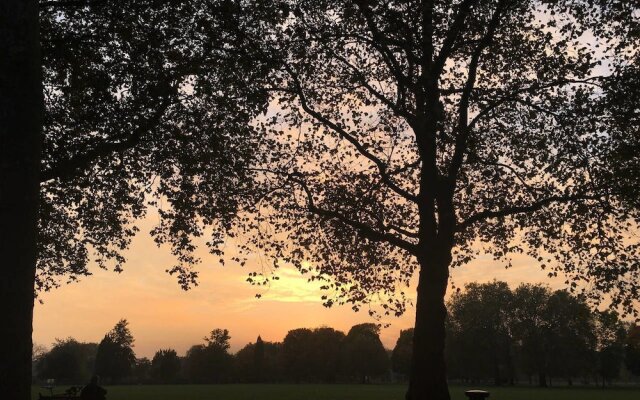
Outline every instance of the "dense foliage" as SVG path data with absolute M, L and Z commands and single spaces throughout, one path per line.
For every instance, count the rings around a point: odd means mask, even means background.
M 161 349 L 155 353 L 150 365 L 150 375 L 153 380 L 154 381 L 166 383 L 173 383 L 177 381 L 181 367 L 180 359 L 174 349 Z
M 88 382 L 94 372 L 96 356 L 98 345 L 94 343 L 81 343 L 72 338 L 56 341 L 48 352 L 43 352 L 34 359 L 35 365 L 35 375 L 43 379 L 53 379 L 60 384 L 75 384 L 83 382 Z
M 623 345 L 632 342 L 635 330 L 631 327 L 626 327 L 615 312 L 591 312 L 584 298 L 575 297 L 563 290 L 551 291 L 548 287 L 541 285 L 522 284 L 512 291 L 505 282 L 494 282 L 485 284 L 469 283 L 464 290 L 453 295 L 448 305 L 449 315 L 447 326 L 447 348 L 446 357 L 450 378 L 469 382 L 490 381 L 497 385 L 524 382 L 545 386 L 551 385 L 554 379 L 568 384 L 590 382 L 610 383 L 619 377 L 624 360 L 628 365 L 634 357 L 630 353 L 625 359 Z M 394 350 L 394 360 L 405 360 L 393 364 L 397 372 L 408 371 L 410 363 L 406 354 L 411 352 L 409 341 L 413 332 L 409 330 L 402 333 Z
M 228 1 L 165 2 L 128 0 L 89 2 L 41 2 L 41 27 L 46 113 L 41 181 L 40 229 L 37 287 L 46 290 L 63 282 L 90 274 L 89 263 L 120 270 L 125 260 L 123 252 L 137 231 L 135 220 L 144 216 L 150 205 L 159 212 L 159 225 L 152 231 L 157 243 L 170 243 L 177 262 L 169 271 L 176 274 L 185 289 L 194 283 L 197 273 L 188 268 L 199 261 L 190 252 L 193 248 L 190 239 L 203 235 L 206 225 L 212 252 L 218 248 L 243 198 L 239 194 L 253 185 L 245 170 L 253 158 L 251 119 L 266 108 L 267 95 L 254 84 L 265 72 L 265 64 L 256 56 L 250 56 L 250 48 L 264 32 L 265 22 L 282 19 L 280 11 L 265 4 L 251 6 Z
M 357 304 L 371 300 L 371 292 L 388 292 L 393 310 L 402 311 L 395 285 L 408 281 L 415 267 L 412 257 L 418 211 L 415 195 L 422 164 L 416 123 L 422 69 L 418 37 L 424 33 L 416 4 L 346 1 L 235 2 L 219 0 L 169 4 L 133 1 L 129 7 L 108 1 L 68 7 L 49 2 L 41 9 L 47 107 L 39 284 L 43 289 L 55 285 L 57 275 L 73 279 L 86 273 L 91 252 L 101 267 L 111 259 L 118 270 L 124 261 L 122 254 L 136 230 L 130 222 L 144 215 L 149 199 L 160 208 L 161 223 L 154 232 L 159 243 L 170 242 L 179 261 L 173 270 L 187 287 L 195 278 L 192 240 L 204 234 L 204 226 L 213 226 L 210 244 L 217 253 L 238 209 L 255 214 L 231 232 L 255 243 L 245 250 L 266 252 L 333 281 L 327 303 L 343 298 Z M 632 307 L 635 245 L 627 232 L 635 227 L 632 211 L 620 207 L 619 194 L 634 200 L 637 138 L 637 20 L 634 5 L 623 1 L 599 6 L 570 2 L 467 2 L 434 5 L 433 46 L 441 47 L 438 89 L 440 114 L 436 167 L 444 180 L 454 149 L 463 144 L 453 201 L 457 211 L 455 266 L 468 261 L 479 251 L 475 239 L 491 245 L 481 248 L 506 261 L 510 253 L 530 252 L 545 267 L 569 274 L 571 287 L 585 279 L 602 291 L 612 292 L 617 303 Z M 471 116 L 463 133 L 457 122 L 462 112 Z M 625 262 L 611 265 L 613 249 Z M 602 248 L 583 246 L 599 237 Z M 266 226 L 288 235 L 269 236 Z M 563 246 L 575 248 L 573 252 L 555 251 Z M 257 179 L 261 187 L 248 187 Z

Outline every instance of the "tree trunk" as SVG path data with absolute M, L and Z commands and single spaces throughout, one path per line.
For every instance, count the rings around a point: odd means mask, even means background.
M 444 360 L 446 310 L 444 298 L 448 281 L 448 270 L 450 259 L 450 251 L 441 249 L 427 256 L 419 257 L 420 269 L 419 283 L 417 291 L 416 314 L 413 342 L 412 362 L 408 392 L 406 396 L 407 400 L 450 400 L 446 377 L 445 358 Z
M 511 336 L 509 336 L 509 343 L 507 347 L 507 364 L 509 379 L 509 385 L 514 387 L 515 383 L 515 374 L 516 376 L 515 369 L 513 360 L 512 349 L 512 340 L 513 340 Z
M 539 387 L 547 387 L 546 373 L 539 373 Z
M 0 249 L 2 260 L 0 268 L 0 313 L 2 320 L 0 339 L 4 349 L 0 352 L 0 386 L 3 398 L 15 400 L 29 400 L 31 384 L 32 323 L 36 254 L 38 197 L 42 120 L 42 109 L 41 67 L 39 45 L 38 4 L 36 0 L 1 0 L 0 5 Z

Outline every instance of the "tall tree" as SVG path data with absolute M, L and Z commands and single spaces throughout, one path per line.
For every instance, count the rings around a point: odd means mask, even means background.
M 588 306 L 583 299 L 572 296 L 566 291 L 559 290 L 554 292 L 549 298 L 546 307 L 545 318 L 548 328 L 548 352 L 549 372 L 551 376 L 567 379 L 568 383 L 572 385 L 572 377 L 586 377 L 590 371 L 589 367 L 593 362 L 592 351 L 596 346 L 595 325 L 594 316 Z
M 281 343 L 265 342 L 259 336 L 260 340 L 256 340 L 256 343 L 250 343 L 236 353 L 235 358 L 235 372 L 236 380 L 241 383 L 276 383 L 281 382 L 285 379 L 283 352 Z
M 634 325 L 629 328 L 625 344 L 625 364 L 631 373 L 637 376 L 640 376 L 640 326 L 634 324 Z
M 342 370 L 341 360 L 341 356 L 345 350 L 344 346 L 346 338 L 344 333 L 329 327 L 321 327 L 313 330 L 313 334 L 308 362 L 310 364 L 311 374 L 314 381 L 318 381 L 326 383 L 334 383 L 339 377 Z
M 515 339 L 520 343 L 518 351 L 519 362 L 524 372 L 530 377 L 537 374 L 539 386 L 547 386 L 548 372 L 548 337 L 549 327 L 545 312 L 552 292 L 545 286 L 541 285 L 521 284 L 514 292 L 513 329 Z
M 305 328 L 298 328 L 288 332 L 284 339 L 282 348 L 286 374 L 292 380 L 297 383 L 308 379 L 311 375 L 310 361 L 313 344 L 313 334 L 312 330 Z
M 188 380 L 193 383 L 227 383 L 232 375 L 233 361 L 233 357 L 228 353 L 230 336 L 228 330 L 224 329 L 214 329 L 207 338 L 205 336 L 205 345 L 193 345 L 187 352 L 185 359 L 185 370 Z
M 405 330 L 401 330 L 400 334 L 392 353 L 391 358 L 391 362 L 392 370 L 397 373 L 408 377 L 410 371 L 413 335 L 413 329 L 409 329 Z
M 513 294 L 506 282 L 494 282 L 482 284 L 474 283 L 467 284 L 464 290 L 453 295 L 448 305 L 449 313 L 449 321 L 452 327 L 451 335 L 458 348 L 460 368 L 466 378 L 476 378 L 485 379 L 493 377 L 495 384 L 499 385 L 506 381 L 512 381 L 514 377 L 512 328 L 513 324 Z
M 624 342 L 626 334 L 624 326 L 617 313 L 612 311 L 596 312 L 595 325 L 596 347 L 596 358 L 597 362 L 596 371 L 602 379 L 602 388 L 607 384 L 611 384 L 611 380 L 618 377 L 624 360 Z
M 95 361 L 98 345 L 95 343 L 81 343 L 72 338 L 62 340 L 57 340 L 52 347 L 50 351 L 42 355 L 39 360 L 36 371 L 38 376 L 41 380 L 50 379 L 55 379 L 57 384 L 77 385 L 87 383 L 93 374 Z
M 0 359 L 0 384 L 11 389 L 10 397 L 27 400 L 30 381 L 28 367 L 34 287 L 45 290 L 88 274 L 90 260 L 105 268 L 111 265 L 118 272 L 124 261 L 123 253 L 136 229 L 131 222 L 146 211 L 145 195 L 154 192 L 172 204 L 161 213 L 162 223 L 154 232 L 159 243 L 170 242 L 179 262 L 167 270 L 177 275 L 183 288 L 193 284 L 197 273 L 188 268 L 197 260 L 184 252 L 192 247 L 184 237 L 203 233 L 188 226 L 194 220 L 226 226 L 239 200 L 229 194 L 250 180 L 242 179 L 239 167 L 252 156 L 243 139 L 250 130 L 246 122 L 264 106 L 267 97 L 251 89 L 255 77 L 264 74 L 264 64 L 256 57 L 238 57 L 248 42 L 255 41 L 256 21 L 281 19 L 280 9 L 267 3 L 245 12 L 247 5 L 224 0 L 184 2 L 128 1 L 11 1 L 4 2 L 0 8 L 2 64 L 0 70 L 2 106 L 1 133 L 2 183 L 0 189 L 2 249 L 8 267 L 2 269 L 0 300 L 7 323 L 1 334 L 14 345 Z M 46 110 L 44 144 L 41 158 L 42 99 L 44 82 Z M 183 195 L 196 187 L 206 192 L 206 196 Z M 220 235 L 215 236 L 210 243 L 221 245 Z M 37 269 L 30 264 L 36 262 L 36 231 L 38 248 Z M 40 42 L 43 46 L 43 63 L 40 62 Z M 216 200 L 215 192 L 226 192 Z M 39 231 L 32 226 L 36 219 Z
M 342 365 L 342 369 L 347 377 L 358 380 L 363 383 L 367 382 L 371 378 L 375 378 L 383 376 L 389 369 L 389 361 L 387 353 L 379 337 L 379 327 L 371 322 L 352 326 L 345 338 L 342 353 L 343 358 Z
M 125 319 L 121 319 L 110 332 L 108 332 L 98 346 L 95 363 L 95 372 L 107 381 L 111 383 L 120 383 L 124 379 L 130 377 L 136 362 L 136 358 L 133 349 L 134 344 L 134 339 L 128 327 L 128 321 Z
M 0 268 L 0 312 L 3 322 L 0 332 L 0 342 L 7 344 L 0 355 L 0 385 L 6 397 L 18 400 L 29 400 L 31 385 L 32 317 L 34 301 L 35 266 L 37 257 L 37 236 L 39 177 L 42 138 L 43 108 L 38 12 L 37 0 L 7 0 L 0 4 L 0 94 L 0 250 L 2 261 Z
M 302 328 L 289 331 L 284 339 L 282 348 L 287 376 L 297 382 L 335 382 L 341 372 L 342 362 L 341 358 L 344 350 L 344 345 L 345 334 L 332 328 L 326 327 L 311 329 Z
M 173 383 L 177 380 L 180 369 L 180 360 L 175 350 L 171 349 L 163 349 L 156 352 L 151 362 L 151 376 L 154 381 L 160 383 Z
M 402 313 L 404 304 L 399 287 L 418 274 L 413 360 L 408 399 L 449 399 L 444 358 L 446 308 L 444 301 L 450 267 L 468 263 L 483 249 L 508 265 L 512 254 L 526 253 L 552 274 L 566 273 L 570 287 L 586 280 L 596 301 L 604 291 L 610 294 L 614 305 L 632 311 L 640 273 L 638 238 L 629 233 L 636 228 L 637 209 L 627 207 L 626 192 L 615 182 L 612 159 L 629 127 L 613 122 L 607 94 L 624 86 L 624 71 L 638 45 L 636 4 L 627 1 L 463 0 L 453 1 L 287 0 L 289 19 L 256 45 L 281 66 L 265 84 L 272 95 L 272 111 L 258 122 L 266 137 L 258 151 L 265 160 L 253 168 L 263 184 L 255 203 L 255 212 L 241 232 L 253 234 L 253 249 L 272 254 L 276 264 L 285 260 L 327 282 L 327 304 L 352 303 L 354 307 L 382 298 L 388 313 Z

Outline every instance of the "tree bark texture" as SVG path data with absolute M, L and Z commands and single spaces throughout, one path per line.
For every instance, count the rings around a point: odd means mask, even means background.
M 38 17 L 38 3 L 34 0 L 1 0 L 0 5 L 0 252 L 0 314 L 2 318 L 0 337 L 3 349 L 0 353 L 0 388 L 3 398 L 15 400 L 29 400 L 31 384 L 32 322 L 34 298 L 39 187 L 39 176 L 43 107 Z

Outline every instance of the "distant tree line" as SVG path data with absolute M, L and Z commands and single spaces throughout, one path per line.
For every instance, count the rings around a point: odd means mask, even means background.
M 640 377 L 640 326 L 623 323 L 614 312 L 591 311 L 585 301 L 564 291 L 551 291 L 547 286 L 524 284 L 512 291 L 505 282 L 494 282 L 484 284 L 473 283 L 453 295 L 448 304 L 449 315 L 447 325 L 447 359 L 450 379 L 472 382 L 492 382 L 496 384 L 528 383 L 546 386 L 562 380 L 564 384 L 583 383 L 609 384 L 618 377 L 623 366 L 632 374 Z M 227 329 L 213 329 L 201 344 L 193 345 L 181 358 L 174 349 L 159 349 L 152 358 L 135 358 L 134 341 L 126 320 L 122 320 L 98 343 L 81 343 L 72 338 L 57 340 L 49 351 L 38 349 L 34 359 L 35 376 L 40 380 L 53 379 L 60 384 L 76 384 L 88 381 L 92 374 L 99 374 L 105 383 L 256 383 L 293 382 L 297 383 L 376 382 L 406 379 L 410 368 L 413 330 L 402 330 L 393 351 L 385 349 L 379 337 L 379 326 L 369 323 L 355 325 L 346 333 L 328 327 L 292 329 L 281 342 L 268 342 L 259 337 L 234 354 L 229 352 L 231 337 Z
M 614 311 L 592 311 L 584 299 L 572 295 L 564 290 L 552 291 L 545 285 L 522 284 L 513 291 L 505 282 L 494 282 L 482 284 L 474 283 L 466 285 L 465 290 L 455 293 L 448 302 L 447 337 L 446 354 L 449 378 L 469 382 L 491 382 L 497 385 L 504 384 L 525 383 L 547 386 L 562 382 L 571 386 L 577 379 L 580 384 L 593 383 L 606 385 L 618 378 L 624 365 L 632 375 L 640 376 L 640 326 L 624 323 Z M 402 331 L 392 355 L 392 366 L 395 371 L 406 374 L 410 364 L 412 330 Z
M 35 377 L 40 380 L 53 379 L 59 384 L 75 384 L 88 381 L 92 374 L 98 374 L 105 383 L 188 383 L 201 384 L 208 383 L 327 382 L 363 382 L 388 380 L 391 372 L 389 356 L 379 337 L 379 328 L 376 324 L 368 323 L 353 326 L 347 334 L 329 327 L 322 327 L 314 329 L 300 328 L 289 331 L 282 342 L 267 342 L 258 337 L 255 343 L 249 343 L 235 354 L 229 352 L 230 331 L 223 329 L 215 329 L 204 339 L 204 343 L 193 345 L 182 358 L 172 349 L 162 349 L 157 351 L 152 359 L 136 358 L 133 350 L 134 340 L 126 320 L 120 320 L 99 344 L 81 343 L 72 338 L 56 341 L 50 351 L 37 351 L 34 361 Z

